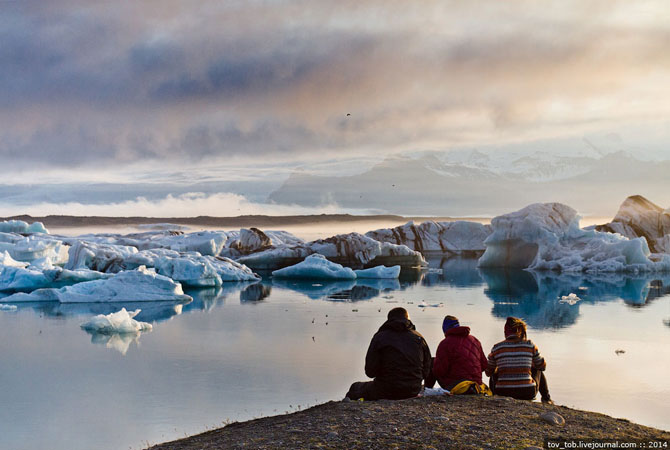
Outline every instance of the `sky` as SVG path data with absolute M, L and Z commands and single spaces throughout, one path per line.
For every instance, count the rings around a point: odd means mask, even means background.
M 626 130 L 626 149 L 649 158 L 670 159 L 668 120 L 670 109 L 670 9 L 665 1 L 485 1 L 481 2 L 313 1 L 184 1 L 100 2 L 59 0 L 0 2 L 0 161 L 5 169 L 0 186 L 0 214 L 73 214 L 92 209 L 111 216 L 146 212 L 158 215 L 234 215 L 263 211 L 274 214 L 344 211 L 336 203 L 317 208 L 268 204 L 267 196 L 297 170 L 346 176 L 399 153 L 475 148 L 522 147 L 574 137 L 607 136 Z

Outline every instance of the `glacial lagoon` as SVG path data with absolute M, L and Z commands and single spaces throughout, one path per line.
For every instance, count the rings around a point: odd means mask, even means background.
M 55 302 L 17 304 L 17 311 L 0 311 L 0 449 L 134 449 L 219 427 L 226 423 L 299 410 L 328 400 L 340 400 L 352 382 L 366 379 L 362 368 L 369 340 L 392 307 L 405 306 L 419 331 L 425 336 L 433 353 L 442 337 L 441 322 L 445 314 L 456 314 L 482 343 L 485 351 L 503 338 L 503 324 L 507 315 L 521 316 L 529 323 L 529 335 L 548 361 L 547 375 L 552 396 L 558 404 L 605 413 L 663 429 L 670 430 L 670 274 L 633 277 L 616 274 L 590 276 L 477 269 L 475 259 L 430 259 L 430 271 L 402 273 L 400 280 L 363 280 L 332 282 L 302 282 L 294 280 L 273 280 L 265 274 L 261 283 L 225 283 L 222 288 L 187 291 L 195 299 L 189 303 L 159 302 L 111 304 L 62 304 Z M 143 310 L 135 319 L 153 323 L 153 331 L 136 335 L 102 335 L 86 333 L 79 325 L 94 315 L 115 312 L 122 308 Z

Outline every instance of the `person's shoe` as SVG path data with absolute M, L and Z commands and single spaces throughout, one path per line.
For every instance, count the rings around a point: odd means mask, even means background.
M 544 404 L 550 405 L 554 405 L 554 402 L 549 398 L 542 398 L 541 401 Z

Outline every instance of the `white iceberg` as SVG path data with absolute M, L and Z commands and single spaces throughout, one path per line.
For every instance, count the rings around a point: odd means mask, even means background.
M 167 301 L 191 301 L 191 297 L 183 293 L 181 284 L 176 282 L 169 278 L 140 266 L 137 270 L 119 272 L 110 278 L 84 282 L 72 286 L 68 286 L 58 289 L 50 288 L 34 290 L 31 294 L 18 293 L 5 298 L 4 301 L 18 302 L 35 301 L 58 301 L 65 303 L 128 302 Z
M 570 305 L 574 305 L 579 301 L 582 299 L 575 294 L 573 293 L 569 293 L 571 294 L 561 296 L 559 303 L 566 303 Z
M 85 330 L 93 333 L 112 334 L 117 333 L 121 334 L 142 332 L 152 330 L 152 325 L 148 323 L 138 321 L 133 318 L 141 312 L 140 308 L 134 311 L 127 311 L 124 307 L 120 311 L 105 315 L 97 315 L 88 321 L 81 324 L 81 328 Z
M 0 232 L 10 233 L 21 233 L 26 234 L 41 233 L 48 234 L 48 231 L 41 222 L 35 222 L 29 225 L 29 224 L 23 221 L 19 220 L 12 220 L 0 222 Z
M 68 257 L 68 246 L 61 241 L 54 238 L 48 235 L 36 234 L 25 237 L 10 233 L 0 233 L 0 252 L 8 252 L 11 257 L 15 260 L 25 262 L 32 262 L 39 259 L 47 259 L 55 264 L 61 264 L 66 262 Z
M 390 267 L 382 266 L 378 266 L 366 269 L 356 270 L 354 271 L 357 278 L 382 279 L 396 279 L 399 277 L 401 266 L 397 265 Z
M 17 306 L 15 305 L 4 304 L 0 304 L 0 311 L 15 311 L 17 310 Z
M 324 256 L 320 254 L 312 254 L 303 261 L 295 265 L 281 269 L 272 272 L 272 276 L 278 278 L 310 279 L 335 280 L 352 280 L 356 279 L 356 273 L 351 269 L 330 261 Z
M 568 206 L 559 203 L 531 204 L 516 212 L 496 217 L 492 221 L 493 233 L 485 240 L 486 250 L 478 264 L 481 268 L 493 268 L 500 267 L 571 272 L 615 272 L 619 271 L 636 272 L 670 270 L 670 255 L 657 256 L 651 255 L 645 238 L 628 239 L 620 235 L 581 229 L 576 211 Z
M 366 236 L 376 240 L 406 246 L 425 255 L 434 254 L 479 255 L 485 251 L 484 241 L 492 232 L 490 225 L 484 225 L 476 222 L 462 221 L 445 222 L 425 221 L 419 225 L 409 222 L 403 225 L 393 228 L 380 229 L 367 232 Z
M 596 226 L 595 230 L 613 233 L 617 233 L 629 238 L 643 237 L 647 241 L 650 251 L 654 253 L 670 253 L 670 212 L 653 203 L 642 196 L 637 195 L 626 198 L 611 223 Z
M 8 251 L 6 250 L 0 253 L 0 269 L 3 267 L 11 267 L 22 268 L 26 267 L 30 264 L 26 262 L 17 261 L 12 258 Z

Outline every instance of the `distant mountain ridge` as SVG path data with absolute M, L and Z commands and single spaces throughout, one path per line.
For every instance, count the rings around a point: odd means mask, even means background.
M 411 215 L 492 216 L 522 207 L 530 203 L 554 201 L 572 205 L 581 212 L 593 215 L 611 216 L 617 211 L 620 200 L 635 191 L 670 205 L 670 194 L 666 189 L 670 165 L 670 161 L 642 161 L 625 152 L 617 152 L 598 157 L 590 156 L 560 156 L 544 153 L 538 153 L 511 158 L 501 165 L 484 153 L 473 151 L 469 157 L 450 158 L 448 154 L 429 153 L 415 157 L 397 157 L 387 158 L 363 173 L 344 177 L 311 175 L 304 172 L 294 172 L 281 187 L 269 195 L 269 201 L 281 204 L 293 204 L 310 207 L 332 204 L 345 208 L 368 208 L 380 213 Z

